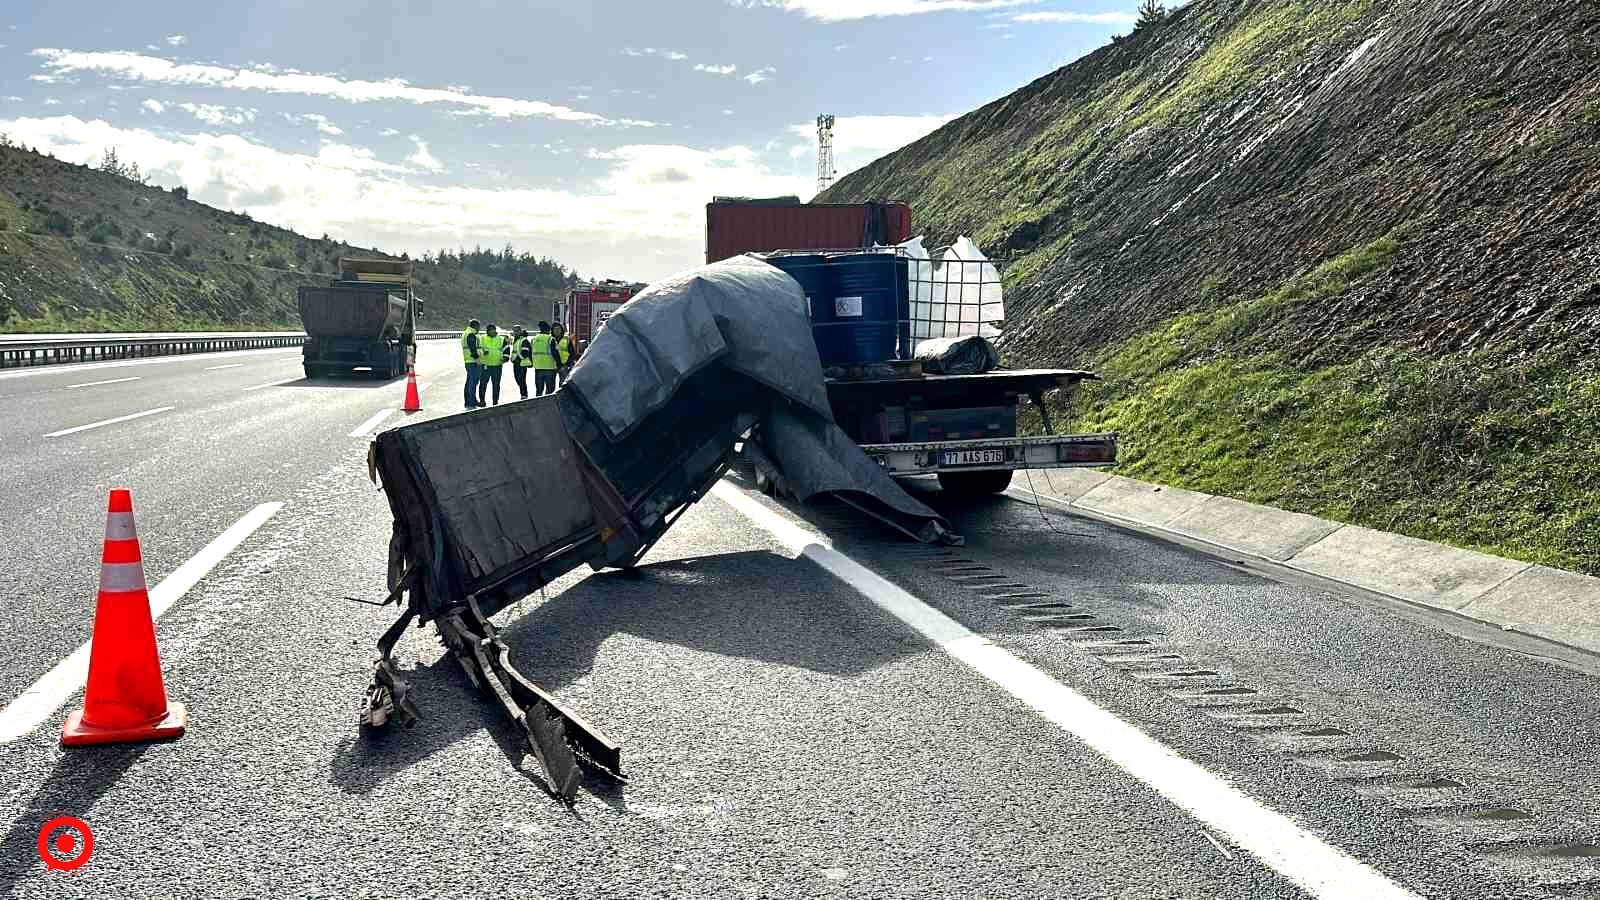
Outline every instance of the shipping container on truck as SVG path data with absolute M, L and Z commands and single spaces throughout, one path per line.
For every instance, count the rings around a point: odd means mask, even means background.
M 303 366 L 307 379 L 349 373 L 364 368 L 381 378 L 393 378 L 404 373 L 415 359 L 416 319 L 422 315 L 423 301 L 415 295 L 412 285 L 413 263 L 409 260 L 342 258 L 338 262 L 340 276 L 327 286 L 301 286 L 298 291 L 298 307 L 307 336 L 303 351 Z
M 759 199 L 717 197 L 707 206 L 706 261 L 710 263 L 745 253 L 784 250 L 828 250 L 898 244 L 911 238 L 912 216 L 910 208 L 902 203 L 802 204 L 794 197 Z
M 868 252 L 863 249 L 898 244 L 911 238 L 910 207 L 896 203 L 810 205 L 791 202 L 717 199 L 707 206 L 707 263 L 744 253 L 757 253 L 795 277 L 807 295 L 834 419 L 887 473 L 897 477 L 933 475 L 948 492 L 970 494 L 998 493 L 1009 487 L 1015 470 L 1108 466 L 1116 461 L 1116 434 L 1055 434 L 1044 398 L 1049 391 L 1072 388 L 1095 374 L 1076 370 L 998 370 L 972 375 L 928 375 L 912 358 L 918 337 L 972 334 L 980 323 L 961 321 L 941 322 L 928 310 L 945 304 L 913 304 L 913 298 L 956 296 L 955 292 L 999 288 L 974 277 L 976 272 L 997 272 L 992 261 L 921 265 L 897 251 Z M 1031 400 L 1047 433 L 1041 436 L 1019 435 L 1018 407 Z M 757 481 L 770 490 L 781 483 L 781 474 L 757 471 Z
M 561 322 L 574 341 L 578 354 L 587 347 L 593 336 L 604 324 L 607 318 L 637 293 L 644 289 L 645 285 L 608 279 L 582 286 L 569 292 L 564 306 L 556 314 L 555 319 Z

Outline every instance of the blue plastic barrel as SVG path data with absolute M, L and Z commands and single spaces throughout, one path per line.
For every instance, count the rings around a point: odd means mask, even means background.
M 828 257 L 818 254 L 803 254 L 799 255 L 778 255 L 766 257 L 767 262 L 784 271 L 799 282 L 807 298 L 810 315 L 813 322 L 831 320 L 833 307 L 832 301 L 833 291 L 831 273 Z
M 901 322 L 909 318 L 907 290 L 907 260 L 890 253 L 837 254 L 828 260 L 831 282 L 831 307 L 825 310 L 813 309 L 813 333 L 823 364 L 854 364 L 879 362 L 896 358 L 897 345 L 900 341 Z

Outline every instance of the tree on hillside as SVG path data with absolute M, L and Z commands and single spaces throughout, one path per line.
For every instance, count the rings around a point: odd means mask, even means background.
M 1160 23 L 1167 14 L 1166 8 L 1157 0 L 1141 0 L 1138 12 L 1138 19 L 1136 23 L 1136 29 L 1142 29 L 1148 26 Z
M 105 151 L 101 161 L 96 167 L 98 171 L 126 179 L 142 185 L 148 184 L 148 177 L 141 173 L 139 166 L 136 162 L 124 164 L 120 159 L 114 146 Z

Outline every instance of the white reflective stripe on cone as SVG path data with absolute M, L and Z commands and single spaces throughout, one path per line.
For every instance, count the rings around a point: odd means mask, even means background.
M 146 586 L 141 562 L 131 563 L 106 563 L 102 565 L 100 588 L 102 592 L 122 593 L 145 590 Z
M 136 539 L 135 523 L 133 514 L 129 512 L 114 512 L 108 513 L 105 538 L 109 540 L 129 540 Z

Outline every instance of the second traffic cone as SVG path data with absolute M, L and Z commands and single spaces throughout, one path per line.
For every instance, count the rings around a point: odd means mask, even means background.
M 129 490 L 113 489 L 110 497 L 84 707 L 68 716 L 61 741 L 67 746 L 140 741 L 176 737 L 184 733 L 188 717 L 184 704 L 168 702 L 164 687 Z
M 420 399 L 414 367 L 408 369 L 407 383 L 403 408 L 404 412 L 414 412 L 421 411 Z

